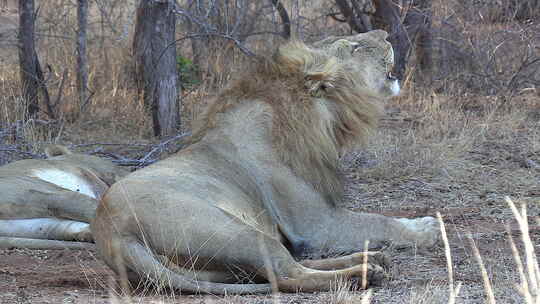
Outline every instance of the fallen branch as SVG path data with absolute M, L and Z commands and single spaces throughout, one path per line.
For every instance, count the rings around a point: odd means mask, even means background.
M 186 132 L 173 137 L 164 141 L 159 144 L 148 153 L 140 160 L 142 164 L 146 164 L 145 163 L 150 161 L 154 162 L 158 159 L 151 160 L 152 155 L 153 155 L 157 152 L 162 153 L 166 146 L 170 144 L 170 143 L 174 141 L 179 140 L 188 136 L 192 134 L 190 132 Z

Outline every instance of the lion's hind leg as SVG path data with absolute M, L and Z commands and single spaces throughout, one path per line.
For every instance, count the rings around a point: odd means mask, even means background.
M 386 273 L 382 267 L 373 263 L 363 263 L 358 254 L 333 261 L 342 265 L 350 264 L 339 269 L 321 270 L 307 267 L 296 261 L 289 250 L 274 236 L 241 217 L 220 208 L 229 217 L 223 221 L 228 222 L 229 234 L 222 234 L 220 229 L 213 232 L 215 242 L 220 243 L 220 256 L 215 258 L 226 264 L 234 264 L 242 261 L 241 265 L 247 270 L 256 271 L 257 275 L 270 281 L 274 278 L 280 291 L 294 292 L 299 291 L 309 292 L 320 291 L 329 291 L 335 288 L 336 281 L 361 278 L 367 276 L 368 282 L 377 283 L 386 277 Z M 241 247 L 234 246 L 235 242 L 245 245 Z M 328 266 L 319 261 L 318 266 Z
M 383 280 L 385 273 L 382 267 L 373 264 L 357 265 L 343 269 L 326 271 L 308 268 L 295 261 L 291 254 L 279 241 L 263 232 L 244 225 L 239 225 L 235 228 L 227 231 L 234 233 L 235 237 L 219 235 L 221 229 L 216 230 L 211 243 L 218 251 L 204 249 L 199 252 L 201 259 L 211 254 L 213 261 L 225 265 L 234 265 L 248 272 L 252 271 L 261 277 L 277 283 L 277 289 L 281 291 L 290 292 L 302 291 L 306 292 L 321 291 L 329 291 L 334 289 L 337 281 L 362 278 L 365 272 L 369 283 Z M 212 281 L 205 281 L 200 277 L 185 274 L 183 270 L 170 266 L 168 262 L 139 241 L 137 237 L 127 237 L 123 236 L 121 241 L 112 241 L 117 247 L 112 251 L 115 255 L 120 254 L 123 261 L 129 270 L 135 272 L 139 278 L 150 281 L 155 285 L 174 289 L 189 293 L 232 294 L 269 293 L 273 290 L 271 284 L 235 284 Z M 113 255 L 112 260 L 118 260 Z
M 270 284 L 230 284 L 205 281 L 195 279 L 190 275 L 186 275 L 176 266 L 171 267 L 165 257 L 156 255 L 146 246 L 142 244 L 135 238 L 127 238 L 122 241 L 113 241 L 115 247 L 113 251 L 115 255 L 121 256 L 113 256 L 113 260 L 121 260 L 128 269 L 131 274 L 129 278 L 132 283 L 142 279 L 151 281 L 156 286 L 180 290 L 181 292 L 194 293 L 223 294 L 240 294 L 267 293 L 271 292 L 271 288 Z M 110 265 L 118 271 L 119 265 Z
M 386 255 L 379 251 L 370 251 L 366 252 L 360 252 L 352 254 L 346 256 L 342 256 L 333 258 L 320 259 L 308 260 L 310 259 L 299 261 L 304 267 L 320 270 L 332 270 L 343 269 L 351 267 L 362 264 L 366 262 L 380 266 L 384 269 L 388 269 L 390 266 L 390 260 Z
M 166 267 L 172 271 L 178 274 L 194 280 L 201 281 L 217 282 L 238 283 L 236 282 L 230 282 L 231 278 L 230 274 L 221 271 L 215 270 L 217 271 L 194 269 L 194 267 L 183 267 L 179 265 L 172 260 L 168 257 L 163 255 L 156 255 L 156 258 Z

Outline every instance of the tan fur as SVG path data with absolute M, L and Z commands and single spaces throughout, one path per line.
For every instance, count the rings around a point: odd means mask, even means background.
M 272 140 L 274 148 L 282 161 L 293 169 L 295 173 L 310 181 L 317 190 L 330 195 L 330 204 L 341 200 L 343 189 L 341 181 L 337 174 L 338 159 L 342 150 L 365 143 L 368 136 L 375 127 L 382 110 L 381 104 L 375 98 L 362 95 L 362 89 L 356 85 L 342 65 L 338 63 L 335 56 L 310 48 L 300 41 L 292 41 L 281 47 L 272 58 L 264 58 L 251 64 L 245 74 L 226 89 L 215 100 L 204 117 L 203 128 L 195 132 L 194 142 L 200 140 L 208 130 L 216 126 L 216 115 L 227 111 L 246 102 L 264 101 L 273 108 L 273 129 Z M 317 104 L 323 107 L 322 111 L 331 114 L 331 119 L 322 119 Z M 329 90 L 322 90 L 319 85 L 324 85 Z
M 92 241 L 88 226 L 85 231 L 78 231 L 74 236 L 64 230 L 78 222 L 88 223 L 93 217 L 98 200 L 112 183 L 128 173 L 125 169 L 119 168 L 109 161 L 98 157 L 71 152 L 68 148 L 58 145 L 50 145 L 45 150 L 48 159 L 31 159 L 16 161 L 0 167 L 0 233 L 0 237 L 12 237 L 45 238 L 68 240 Z M 12 227 L 24 224 L 29 229 L 21 228 L 14 234 Z M 58 221 L 28 221 L 30 219 L 58 219 Z M 32 228 L 32 223 L 41 226 Z
M 280 291 L 306 291 L 331 290 L 334 280 L 360 276 L 364 269 L 361 260 L 346 258 L 347 265 L 337 259 L 297 262 L 295 258 L 344 254 L 362 250 L 367 239 L 371 248 L 377 248 L 390 242 L 397 246 L 431 247 L 438 239 L 437 222 L 432 218 L 401 220 L 374 214 L 356 213 L 340 208 L 337 203 L 342 199 L 343 189 L 337 168 L 339 155 L 343 150 L 364 142 L 375 126 L 384 100 L 397 93 L 398 83 L 387 75 L 393 62 L 391 47 L 385 40 L 386 32 L 375 31 L 369 33 L 332 39 L 315 47 L 296 41 L 283 45 L 274 56 L 260 59 L 244 69 L 244 73 L 218 96 L 200 121 L 188 147 L 168 158 L 135 172 L 113 185 L 102 199 L 91 226 L 97 249 L 108 265 L 119 274 L 126 273 L 132 281 L 149 280 L 160 286 L 169 286 L 187 292 L 200 292 L 217 294 L 268 292 L 273 288 L 266 282 L 273 276 Z M 371 261 L 367 266 L 368 278 L 372 283 L 385 275 L 377 262 Z M 238 278 L 249 277 L 252 283 L 239 283 Z

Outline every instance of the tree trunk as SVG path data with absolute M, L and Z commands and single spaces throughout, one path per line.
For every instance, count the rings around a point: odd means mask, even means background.
M 413 45 L 417 44 L 415 49 L 419 66 L 422 74 L 429 74 L 432 65 L 431 54 L 432 50 L 431 25 L 431 6 L 430 1 L 425 0 L 334 0 L 345 20 L 336 20 L 348 23 L 352 31 L 361 33 L 369 31 L 375 28 L 385 28 L 389 33 L 388 40 L 392 43 L 395 55 L 395 65 L 393 73 L 400 79 L 404 78 L 407 62 Z M 402 10 L 406 14 L 402 17 Z
M 419 69 L 417 69 L 417 79 L 424 81 L 428 81 L 431 74 L 432 62 L 432 43 L 431 20 L 431 0 L 410 0 L 409 2 L 410 7 L 406 15 L 404 23 L 407 32 L 408 38 L 415 50 L 416 58 Z
M 344 17 L 346 21 L 349 25 L 352 31 L 359 33 L 361 33 L 366 32 L 366 28 L 364 28 L 360 21 L 356 16 L 353 10 L 353 7 L 349 5 L 348 1 L 346 0 L 337 0 L 335 1 L 341 13 Z
M 291 35 L 291 22 L 289 16 L 289 15 L 286 9 L 283 5 L 281 0 L 271 0 L 272 3 L 276 9 L 282 21 L 283 30 L 282 31 L 282 37 L 287 40 L 290 39 Z
M 145 105 L 151 110 L 153 121 L 153 128 L 155 136 L 166 136 L 174 134 L 180 124 L 178 94 L 178 77 L 176 66 L 175 28 L 176 22 L 175 14 L 170 10 L 170 1 L 141 0 L 138 7 L 134 41 L 134 54 L 136 65 L 137 81 L 143 96 Z
M 399 79 L 403 79 L 411 50 L 416 45 L 415 49 L 420 70 L 423 72 L 429 72 L 432 64 L 431 55 L 432 51 L 431 26 L 431 6 L 428 0 L 405 0 L 398 3 L 405 8 L 406 14 L 403 20 L 400 11 L 400 6 L 393 0 L 379 0 L 375 2 L 377 6 L 375 16 L 379 23 L 385 24 L 388 28 L 389 36 L 388 40 L 392 43 L 394 50 L 396 60 L 395 62 L 394 73 Z
M 203 71 L 206 65 L 204 61 L 208 59 L 208 51 L 204 44 L 209 45 L 209 41 L 208 37 L 201 36 L 199 37 L 194 37 L 190 39 L 193 59 L 192 59 L 195 70 L 194 72 L 196 79 L 202 80 L 205 75 L 203 75 Z M 197 26 L 193 24 L 190 20 L 186 20 L 185 24 L 188 34 L 193 34 L 197 33 Z
M 345 20 L 349 25 L 352 31 L 359 33 L 363 33 L 369 31 L 373 29 L 371 22 L 370 17 L 375 12 L 375 8 L 373 0 L 351 0 L 349 5 L 349 0 L 335 0 L 336 4 L 342 15 L 344 16 Z M 343 22 L 337 18 L 336 20 Z
M 77 74 L 77 86 L 79 101 L 77 109 L 78 113 L 82 111 L 87 101 L 88 68 L 87 61 L 87 30 L 88 8 L 88 0 L 78 0 L 77 15 L 78 22 L 77 43 L 77 64 L 76 68 Z
M 407 61 L 411 47 L 411 41 L 404 26 L 400 17 L 399 7 L 391 0 L 382 0 L 376 1 L 377 7 L 375 17 L 379 19 L 379 21 L 387 25 L 389 34 L 388 40 L 393 46 L 395 57 L 395 64 L 393 73 L 400 79 L 403 79 L 405 72 Z
M 19 45 L 19 60 L 20 74 L 22 89 L 22 95 L 28 115 L 32 116 L 36 115 L 39 110 L 38 99 L 39 80 L 37 75 L 38 65 L 37 57 L 35 52 L 34 37 L 34 0 L 19 0 L 19 33 L 18 37 Z

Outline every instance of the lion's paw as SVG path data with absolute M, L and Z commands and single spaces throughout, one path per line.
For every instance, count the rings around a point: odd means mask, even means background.
M 396 219 L 400 222 L 405 225 L 405 226 L 413 236 L 415 242 L 417 247 L 422 248 L 430 248 L 436 245 L 441 239 L 440 226 L 436 218 L 430 217 L 421 217 L 423 218 L 410 219 L 404 218 Z
M 89 225 L 88 225 L 80 227 L 76 227 L 73 232 L 73 237 L 74 241 L 85 242 L 93 242 L 93 236 L 89 227 Z
M 377 251 L 371 251 L 373 252 L 369 252 L 368 261 L 375 264 L 380 266 L 386 271 L 390 269 L 391 265 L 391 261 L 389 257 L 385 254 L 383 252 Z

